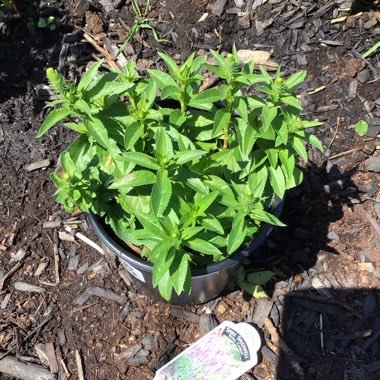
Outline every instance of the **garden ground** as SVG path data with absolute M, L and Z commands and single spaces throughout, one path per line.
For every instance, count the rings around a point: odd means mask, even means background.
M 281 64 L 285 76 L 304 68 L 308 71 L 307 81 L 299 93 L 305 117 L 325 122 L 315 133 L 324 141 L 325 154 L 310 149 L 310 164 L 304 167 L 305 183 L 288 194 L 283 215 L 287 228 L 276 229 L 265 246 L 253 258 L 253 266 L 272 270 L 277 275 L 267 288 L 269 299 L 255 299 L 239 290 L 202 305 L 179 308 L 155 302 L 136 292 L 127 273 L 111 258 L 104 257 L 72 233 L 79 232 L 98 243 L 83 215 L 69 215 L 54 202 L 54 188 L 47 175 L 56 168 L 59 155 L 74 135 L 59 127 L 38 141 L 35 137 L 46 112 L 44 106 L 51 94 L 46 84 L 45 71 L 47 67 L 56 67 L 69 78 L 74 79 L 83 73 L 88 63 L 104 56 L 112 66 L 112 48 L 124 42 L 135 18 L 129 0 L 68 0 L 43 2 L 15 0 L 13 9 L 5 9 L 5 17 L 0 23 L 0 372 L 0 378 L 11 379 L 3 373 L 6 358 L 17 359 L 14 369 L 23 361 L 36 370 L 46 369 L 59 379 L 76 378 L 83 373 L 85 379 L 152 379 L 155 371 L 199 337 L 206 326 L 226 320 L 254 322 L 261 331 L 264 345 L 260 353 L 260 363 L 244 379 L 378 379 L 380 371 L 380 194 L 380 158 L 378 150 L 380 143 L 380 56 L 377 52 L 364 59 L 363 54 L 380 38 L 380 14 L 374 1 L 300 0 L 212 0 L 154 1 L 148 16 L 160 36 L 169 42 L 157 43 L 148 29 L 135 36 L 124 52 L 127 59 L 136 59 L 138 70 L 163 66 L 156 51 L 166 51 L 179 61 L 194 51 L 206 55 L 210 48 L 228 53 L 234 43 L 242 50 L 270 52 L 268 65 Z M 364 118 L 369 122 L 368 136 L 360 137 L 353 132 L 356 121 Z M 47 20 L 54 15 L 55 30 L 37 25 L 40 19 Z M 72 227 L 71 234 L 64 227 Z

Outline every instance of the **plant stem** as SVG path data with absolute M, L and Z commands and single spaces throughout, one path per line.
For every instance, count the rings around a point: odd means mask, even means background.
M 223 149 L 227 149 L 228 147 L 228 141 L 229 129 L 229 125 L 228 125 L 224 128 L 223 145 Z
M 180 102 L 181 112 L 186 112 L 186 108 L 187 108 L 185 100 L 186 92 L 186 86 L 181 83 L 181 87 L 182 87 L 181 91 Z

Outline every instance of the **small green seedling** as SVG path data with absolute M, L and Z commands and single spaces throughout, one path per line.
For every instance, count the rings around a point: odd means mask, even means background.
M 12 4 L 12 0 L 0 0 L 0 6 L 4 6 L 6 8 L 11 8 Z M 0 9 L 0 22 L 2 22 L 5 18 L 6 14 L 7 13 Z
M 53 31 L 56 29 L 56 21 L 54 16 L 50 16 L 46 18 L 40 18 L 37 24 L 38 28 L 47 28 Z
M 244 267 L 241 267 L 238 276 L 238 285 L 246 292 L 256 298 L 264 298 L 269 297 L 265 291 L 262 286 L 271 280 L 276 274 L 268 270 L 258 269 L 254 269 L 250 271 L 246 271 Z
M 126 46 L 132 39 L 135 35 L 139 33 L 141 29 L 151 29 L 154 39 L 159 43 L 168 42 L 168 40 L 160 38 L 155 29 L 150 23 L 150 20 L 147 16 L 151 10 L 150 0 L 147 1 L 145 9 L 143 14 L 138 4 L 137 0 L 132 0 L 132 7 L 135 14 L 135 18 L 134 23 L 125 41 L 119 50 L 118 54 L 124 50 Z
M 0 0 L 0 5 L 5 5 L 7 7 L 11 7 L 12 5 L 12 0 Z
M 355 129 L 356 133 L 360 136 L 365 136 L 368 130 L 368 126 L 367 122 L 363 120 L 359 120 L 355 125 Z
M 376 50 L 380 48 L 380 41 L 379 41 L 370 48 L 362 55 L 364 59 L 365 58 L 366 58 L 376 51 Z

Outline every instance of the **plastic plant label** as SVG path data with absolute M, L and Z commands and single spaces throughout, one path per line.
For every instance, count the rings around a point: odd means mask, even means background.
M 242 323 L 236 324 L 232 322 L 225 321 L 196 342 L 156 372 L 155 380 L 233 380 L 238 378 L 251 368 L 257 364 L 257 352 L 261 345 L 261 339 L 256 329 L 248 323 Z
M 125 268 L 131 275 L 139 280 L 144 283 L 146 282 L 142 273 L 138 270 L 130 265 L 127 261 L 120 259 L 121 263 Z

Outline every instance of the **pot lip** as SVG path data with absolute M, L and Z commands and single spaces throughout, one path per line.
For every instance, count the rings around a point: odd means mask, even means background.
M 100 218 L 90 211 L 86 215 L 96 234 L 104 244 L 120 258 L 136 268 L 153 274 L 153 264 L 152 264 L 137 257 L 127 249 L 119 244 L 106 230 L 103 223 Z M 273 226 L 269 224 L 264 224 L 260 232 L 254 239 L 249 246 L 235 253 L 229 257 L 221 261 L 209 264 L 205 266 L 193 268 L 191 271 L 193 277 L 196 276 L 201 276 L 225 270 L 242 262 L 246 258 L 250 256 L 265 240 L 272 230 Z M 281 213 L 285 201 L 277 199 L 272 212 L 277 218 Z

